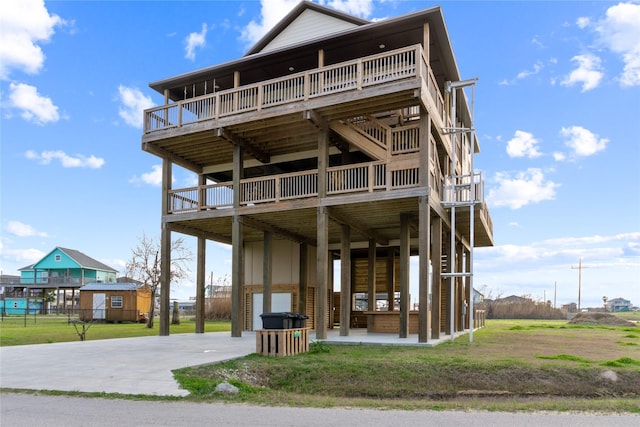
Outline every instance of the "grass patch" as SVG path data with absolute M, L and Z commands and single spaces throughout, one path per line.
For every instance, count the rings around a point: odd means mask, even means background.
M 255 355 L 210 365 L 200 366 L 174 371 L 183 388 L 191 391 L 187 378 L 198 377 L 215 384 L 225 381 L 235 381 L 250 386 L 255 392 L 232 397 L 219 397 L 212 393 L 203 393 L 197 389 L 189 396 L 195 400 L 223 400 L 272 405 L 325 407 L 339 406 L 400 409 L 520 411 L 543 410 L 562 411 L 639 412 L 637 400 L 640 395 L 640 370 L 624 348 L 613 344 L 619 339 L 621 328 L 561 328 L 562 323 L 527 321 L 489 321 L 487 328 L 474 332 L 474 342 L 470 344 L 466 335 L 434 347 L 406 347 L 359 345 L 331 345 L 321 342 L 311 342 L 309 353 L 286 357 L 270 357 Z M 616 381 L 602 380 L 603 366 L 616 372 Z M 544 354 L 545 349 L 551 350 L 565 347 L 569 352 L 562 354 Z
M 640 366 L 640 360 L 635 359 L 628 357 L 623 357 L 616 360 L 603 362 L 602 366 L 615 367 Z
M 583 363 L 592 363 L 592 361 L 581 357 L 571 355 L 563 354 L 559 354 L 561 355 L 549 356 L 545 356 L 541 355 L 535 356 L 541 359 L 554 360 L 562 360 L 573 361 Z
M 79 336 L 67 317 L 56 315 L 42 315 L 35 319 L 30 317 L 25 327 L 24 317 L 14 318 L 5 316 L 0 324 L 0 346 L 6 346 L 79 341 Z M 86 340 L 93 340 L 150 336 L 157 336 L 159 326 L 157 321 L 153 329 L 147 328 L 145 324 L 137 323 L 96 323 L 90 326 L 86 334 Z M 170 324 L 170 334 L 195 333 L 195 321 L 182 319 L 179 325 Z M 217 332 L 230 331 L 230 321 L 205 321 L 205 332 Z

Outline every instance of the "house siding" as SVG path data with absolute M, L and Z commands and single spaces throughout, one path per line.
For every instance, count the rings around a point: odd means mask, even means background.
M 299 17 L 262 49 L 262 52 L 272 51 L 287 46 L 307 41 L 330 34 L 333 34 L 356 27 L 356 25 L 348 22 L 321 14 L 311 10 L 305 10 Z

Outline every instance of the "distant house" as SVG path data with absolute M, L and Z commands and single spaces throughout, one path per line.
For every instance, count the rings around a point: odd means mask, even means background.
M 147 319 L 151 302 L 151 290 L 147 287 L 140 287 L 135 283 L 90 283 L 80 288 L 80 303 L 79 316 L 80 320 L 87 321 L 101 320 L 112 322 L 138 322 Z
M 607 311 L 612 312 L 621 312 L 630 311 L 632 306 L 631 301 L 618 297 L 620 298 L 614 298 L 607 301 L 606 305 Z
M 85 284 L 94 282 L 115 283 L 117 271 L 110 267 L 90 257 L 79 251 L 71 249 L 57 247 L 44 257 L 34 264 L 20 269 L 20 283 L 28 287 L 48 288 L 67 287 L 79 287 Z
M 87 283 L 115 283 L 117 271 L 103 263 L 94 259 L 79 251 L 72 249 L 57 247 L 36 263 L 20 269 L 20 286 L 31 295 L 42 294 L 47 290 L 63 291 L 63 295 L 70 289 L 72 305 L 75 300 L 75 291 Z M 59 300 L 60 295 L 58 291 L 55 299 Z M 60 301 L 55 304 L 60 307 Z
M 475 289 L 473 289 L 473 300 L 474 304 L 479 304 L 485 301 L 484 294 L 483 294 Z

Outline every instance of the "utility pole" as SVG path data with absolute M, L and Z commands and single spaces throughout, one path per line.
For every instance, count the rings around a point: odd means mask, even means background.
M 556 302 L 557 290 L 557 281 L 554 281 L 554 300 L 553 307 L 555 310 L 556 306 Z
M 582 261 L 580 257 L 579 259 L 579 263 L 578 267 L 572 266 L 570 267 L 573 269 L 577 269 L 579 274 L 578 289 L 578 300 L 577 309 L 579 313 L 581 310 L 581 275 L 582 269 L 587 268 L 589 267 L 587 267 L 582 265 Z

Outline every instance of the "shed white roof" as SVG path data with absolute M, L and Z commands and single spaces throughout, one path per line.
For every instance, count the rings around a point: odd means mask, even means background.
M 134 283 L 90 283 L 81 287 L 80 290 L 106 291 L 125 291 L 136 290 L 140 287 Z

